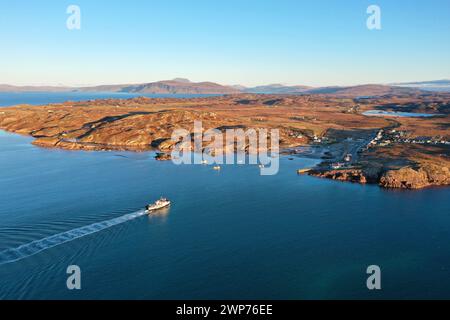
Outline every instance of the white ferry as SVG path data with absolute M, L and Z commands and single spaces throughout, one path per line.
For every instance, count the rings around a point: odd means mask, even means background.
M 171 205 L 171 201 L 165 198 L 160 198 L 160 199 L 153 203 L 146 206 L 146 212 L 148 213 L 168 207 Z

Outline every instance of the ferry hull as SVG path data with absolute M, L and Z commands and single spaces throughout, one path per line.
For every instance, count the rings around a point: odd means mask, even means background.
M 147 213 L 151 213 L 155 211 L 170 207 L 170 204 L 168 204 L 164 205 L 151 207 L 147 207 L 146 210 Z

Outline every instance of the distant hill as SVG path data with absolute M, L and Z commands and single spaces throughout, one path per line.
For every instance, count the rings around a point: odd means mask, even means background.
M 271 85 L 252 87 L 254 88 L 245 88 L 241 91 L 243 91 L 247 93 L 254 93 L 259 94 L 257 93 L 266 94 L 296 94 L 303 93 L 311 89 L 312 89 L 312 87 L 304 86 L 287 86 L 279 84 L 271 84 Z
M 77 91 L 88 92 L 94 92 L 98 91 L 107 92 L 122 92 L 131 93 L 154 94 L 227 94 L 240 93 L 241 91 L 235 88 L 211 82 L 201 82 L 195 83 L 185 79 L 180 79 L 178 78 L 173 80 L 162 81 L 143 84 L 125 85 L 111 85 L 79 88 Z
M 431 91 L 437 91 L 450 92 L 450 80 L 444 80 L 425 81 L 419 82 L 397 83 L 392 85 L 403 87 L 414 88 Z
M 317 88 L 309 90 L 304 93 L 311 94 L 324 94 L 346 96 L 373 96 L 392 95 L 411 94 L 421 92 L 418 89 L 384 85 L 358 85 L 360 86 L 338 87 L 327 87 Z
M 2 84 L 0 84 L 0 92 L 63 92 L 72 91 L 75 89 L 73 88 L 67 87 L 45 86 L 17 86 Z
M 392 95 L 411 94 L 420 92 L 420 89 L 385 85 L 368 85 L 348 86 L 342 87 L 338 86 L 326 87 L 320 87 L 316 88 L 305 86 L 286 86 L 279 84 L 273 84 L 273 85 L 253 87 L 242 90 L 247 93 L 276 94 L 322 94 L 354 97 L 363 96 L 373 96 Z

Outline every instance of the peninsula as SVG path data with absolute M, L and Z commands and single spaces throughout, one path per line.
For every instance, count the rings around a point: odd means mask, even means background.
M 141 151 L 156 149 L 162 154 L 170 152 L 173 147 L 170 137 L 174 129 L 179 128 L 190 130 L 195 120 L 201 120 L 205 129 L 215 128 L 223 131 L 229 128 L 276 128 L 280 130 L 280 146 L 289 154 L 321 158 L 322 162 L 307 173 L 314 176 L 338 180 L 362 183 L 376 183 L 385 188 L 417 189 L 425 187 L 450 184 L 450 93 L 421 91 L 416 89 L 376 86 L 361 86 L 352 88 L 328 88 L 298 95 L 278 94 L 232 93 L 220 96 L 177 99 L 173 98 L 144 98 L 95 100 L 36 106 L 22 105 L 0 109 L 0 129 L 34 137 L 33 144 L 43 147 L 73 150 L 122 150 Z

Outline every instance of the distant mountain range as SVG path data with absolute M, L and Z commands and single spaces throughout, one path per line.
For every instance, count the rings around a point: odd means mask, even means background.
M 443 91 L 450 92 L 450 80 L 437 80 L 433 81 L 413 82 L 405 83 L 401 83 L 393 84 L 393 85 L 402 87 L 415 88 L 431 91 Z
M 0 85 L 0 92 L 73 92 L 116 92 L 131 93 L 154 94 L 230 94 L 241 93 L 242 91 L 234 87 L 226 86 L 211 82 L 203 82 L 195 83 L 186 79 L 178 78 L 173 80 L 161 81 L 142 84 L 100 85 L 102 86 L 82 87 L 65 87 L 43 86 L 22 86 Z
M 74 91 L 75 88 L 64 87 L 48 86 L 17 86 L 2 84 L 0 84 L 0 92 L 61 92 Z
M 293 94 L 304 93 L 308 91 L 309 90 L 313 89 L 312 87 L 304 86 L 287 86 L 280 84 L 272 84 L 270 85 L 253 87 L 251 88 L 241 87 L 241 91 L 248 93 L 267 94 Z
M 409 88 L 393 86 L 385 85 L 378 85 L 370 84 L 368 85 L 362 85 L 346 87 L 329 87 L 315 88 L 307 91 L 307 93 L 312 94 L 327 94 L 331 95 L 352 96 L 372 96 L 391 95 L 395 95 L 417 93 L 421 90 L 414 88 Z
M 323 94 L 347 96 L 374 96 L 392 94 L 391 95 L 412 93 L 425 90 L 450 91 L 450 80 L 445 80 L 422 82 L 401 83 L 388 85 L 364 85 L 341 87 L 336 86 L 332 87 L 319 87 L 317 88 L 305 86 L 288 86 L 280 84 L 275 84 L 253 87 L 246 87 L 238 85 L 234 86 L 228 86 L 222 85 L 212 82 L 192 82 L 187 79 L 181 78 L 176 79 L 140 84 L 107 85 L 87 87 L 67 87 L 45 86 L 22 86 L 0 85 L 0 92 L 116 92 L 146 94 L 235 94 L 244 93 L 267 94 Z

